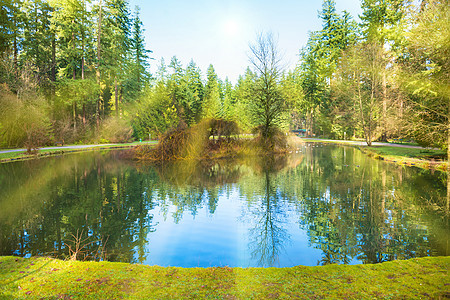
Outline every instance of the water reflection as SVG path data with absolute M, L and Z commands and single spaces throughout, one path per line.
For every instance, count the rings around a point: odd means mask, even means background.
M 79 154 L 55 158 L 0 165 L 0 255 L 47 255 L 68 258 L 76 254 L 78 259 L 90 259 L 166 265 L 193 266 L 227 265 L 234 266 L 284 266 L 338 263 L 371 263 L 429 255 L 449 255 L 449 229 L 448 216 L 445 212 L 447 179 L 445 175 L 396 166 L 369 159 L 353 148 L 305 145 L 294 155 L 286 157 L 175 163 L 156 165 L 138 165 L 120 159 L 120 152 Z M 78 240 L 82 247 L 80 251 L 74 251 Z

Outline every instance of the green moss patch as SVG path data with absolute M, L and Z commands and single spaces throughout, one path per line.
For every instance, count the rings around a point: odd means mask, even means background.
M 373 299 L 377 298 L 394 299 L 436 299 L 450 297 L 450 282 L 448 271 L 450 267 L 450 257 L 431 257 L 389 262 L 373 265 L 333 265 L 313 267 L 300 266 L 289 268 L 250 268 L 246 269 L 225 267 L 207 268 L 183 268 L 150 266 L 121 263 L 64 261 L 47 258 L 34 258 L 0 257 L 0 299 L 118 299 L 122 298 L 141 299 L 187 299 L 191 298 L 212 299 L 337 299 Z

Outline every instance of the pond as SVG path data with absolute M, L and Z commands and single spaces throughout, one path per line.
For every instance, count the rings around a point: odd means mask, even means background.
M 286 267 L 298 265 L 321 265 L 333 263 L 351 264 L 372 263 L 417 257 L 449 255 L 449 222 L 446 193 L 447 179 L 445 174 L 391 164 L 369 158 L 354 148 L 330 145 L 306 144 L 286 157 L 251 157 L 247 159 L 168 163 L 156 165 L 138 163 L 124 160 L 120 151 L 81 153 L 37 160 L 0 164 L 0 255 L 39 256 L 115 261 L 165 266 L 198 267 L 220 266 L 243 267 Z

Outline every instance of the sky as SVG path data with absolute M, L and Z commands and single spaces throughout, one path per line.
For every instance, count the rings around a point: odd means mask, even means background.
M 162 57 L 168 65 L 172 56 L 176 56 L 185 66 L 192 60 L 199 66 L 204 77 L 208 67 L 211 63 L 219 77 L 223 80 L 227 77 L 234 85 L 239 76 L 244 74 L 249 62 L 249 44 L 254 42 L 258 33 L 270 31 L 278 40 L 278 49 L 283 57 L 283 65 L 288 69 L 294 68 L 298 61 L 298 54 L 301 48 L 306 44 L 308 37 L 308 32 L 321 29 L 321 21 L 317 18 L 322 6 L 322 0 L 189 0 L 165 0 L 159 1 L 129 0 L 130 10 L 133 14 L 136 6 L 140 6 L 140 16 L 144 25 L 146 48 L 153 51 L 150 70 L 154 75 Z M 357 21 L 361 10 L 359 0 L 335 0 L 337 12 L 348 11 Z

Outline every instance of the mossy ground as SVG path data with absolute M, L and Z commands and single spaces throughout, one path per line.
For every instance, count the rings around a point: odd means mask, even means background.
M 389 262 L 373 265 L 334 265 L 311 267 L 300 266 L 289 268 L 250 268 L 246 269 L 225 267 L 211 268 L 184 268 L 149 266 L 123 263 L 64 261 L 39 257 L 26 259 L 14 257 L 0 257 L 0 299 L 117 299 L 121 298 L 142 299 L 187 299 L 191 298 L 210 299 L 371 299 L 442 299 L 450 297 L 450 281 L 449 277 L 450 257 L 431 257 Z

